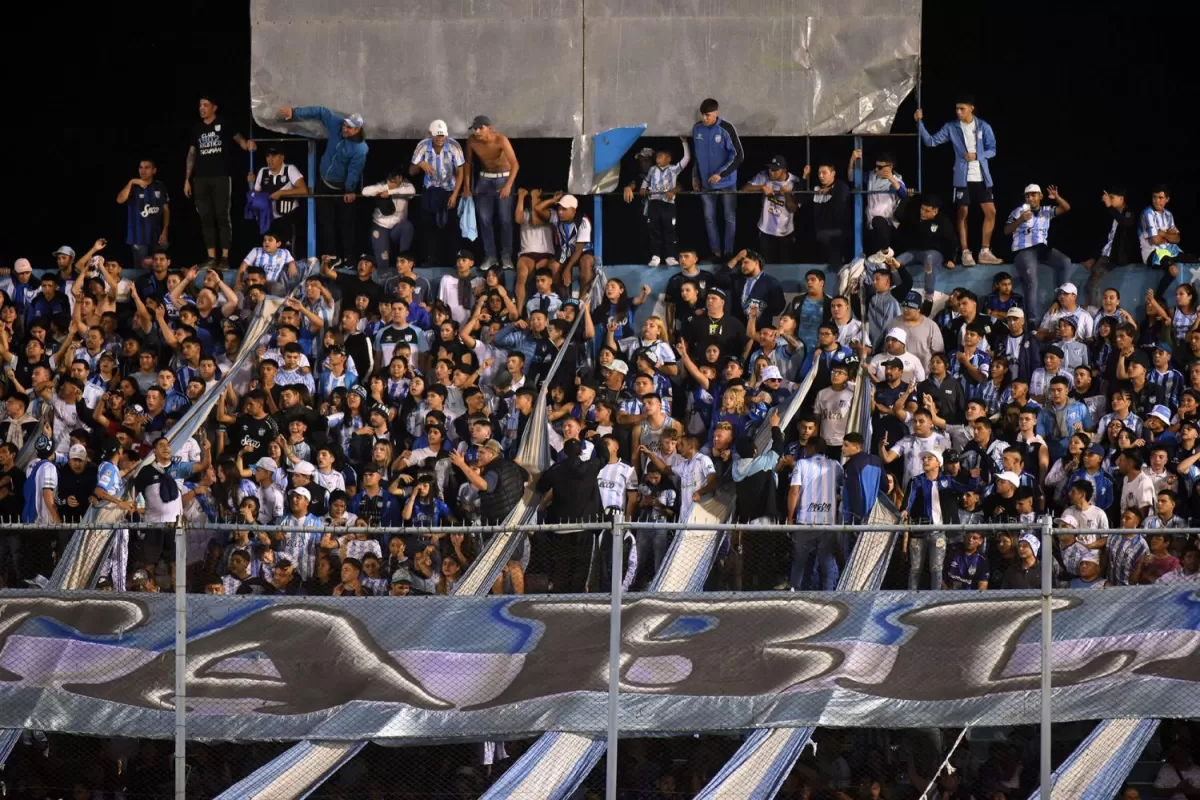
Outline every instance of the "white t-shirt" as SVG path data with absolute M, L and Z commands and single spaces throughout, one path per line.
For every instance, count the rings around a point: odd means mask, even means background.
M 627 503 L 627 492 L 635 486 L 634 472 L 633 467 L 623 461 L 619 461 L 614 464 L 608 464 L 601 469 L 598 476 L 598 482 L 603 508 L 615 508 L 625 510 Z
M 694 503 L 692 496 L 706 481 L 708 476 L 716 474 L 713 463 L 709 457 L 701 453 L 698 453 L 691 458 L 684 461 L 680 455 L 680 461 L 672 465 L 672 469 L 679 478 L 680 494 L 680 521 L 685 522 Z
M 1103 510 L 1094 505 L 1089 505 L 1087 509 L 1082 511 L 1073 506 L 1063 510 L 1062 518 L 1074 520 L 1078 530 L 1107 530 L 1109 526 L 1107 516 Z M 1081 536 L 1077 534 L 1077 539 L 1085 539 L 1094 540 L 1096 536 Z
M 846 431 L 854 391 L 846 387 L 839 391 L 827 386 L 818 392 L 813 409 L 820 422 L 820 435 L 827 445 L 841 446 Z
M 950 446 L 949 438 L 944 434 L 936 432 L 925 438 L 919 438 L 914 435 L 907 436 L 890 448 L 890 452 L 903 456 L 904 460 L 904 483 L 906 487 L 913 477 L 923 472 L 922 460 L 920 454 L 926 451 L 944 453 Z
M 903 363 L 902 380 L 912 386 L 925 380 L 927 376 L 924 366 L 913 354 L 906 352 L 899 355 L 894 355 L 885 352 L 874 355 L 868 363 L 869 369 L 874 380 L 881 381 L 885 379 L 885 371 L 883 363 L 897 357 Z
M 959 123 L 963 133 L 965 146 L 967 152 L 973 154 L 977 153 L 977 125 L 974 118 L 970 123 L 962 122 Z M 967 178 L 968 182 L 983 182 L 981 166 L 977 158 L 976 160 L 967 162 Z
M 52 461 L 36 460 L 27 468 L 27 479 L 31 480 L 35 479 L 34 471 L 37 470 L 36 478 L 37 482 L 35 492 L 36 522 L 43 524 L 52 524 L 55 520 L 50 516 L 44 500 L 43 489 L 50 489 L 55 498 L 58 484 L 58 472 L 56 466 Z
M 1120 502 L 1120 510 L 1123 511 L 1130 508 L 1140 509 L 1146 506 L 1154 507 L 1156 495 L 1153 480 L 1143 472 L 1139 472 L 1135 479 L 1124 481 L 1121 491 Z
M 1070 316 L 1075 317 L 1077 322 L 1076 338 L 1080 340 L 1093 338 L 1094 328 L 1094 318 L 1083 309 L 1078 307 L 1073 310 L 1060 309 L 1052 312 L 1048 311 L 1043 317 L 1039 328 L 1054 332 L 1059 319 Z
M 794 175 L 789 173 L 784 181 L 771 180 L 766 171 L 761 171 L 750 181 L 750 185 L 758 186 L 769 185 L 775 193 L 762 198 L 762 206 L 758 223 L 758 230 L 767 235 L 782 237 L 790 235 L 794 229 L 794 213 L 788 210 L 784 195 L 793 191 L 793 187 L 798 184 L 800 179 Z
M 549 224 L 534 225 L 532 221 L 530 211 L 526 209 L 521 220 L 520 235 L 520 254 L 542 254 L 552 256 L 556 253 L 554 238 L 554 227 Z
M 363 196 L 370 197 L 388 196 L 395 207 L 391 214 L 383 214 L 378 207 L 374 208 L 372 214 L 373 223 L 381 228 L 390 229 L 407 219 L 408 201 L 402 197 L 415 194 L 415 187 L 405 179 L 399 187 L 391 188 L 384 182 L 364 187 L 362 192 Z

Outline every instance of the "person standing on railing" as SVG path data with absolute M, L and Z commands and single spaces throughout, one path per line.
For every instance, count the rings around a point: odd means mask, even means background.
M 891 153 L 885 152 L 876 157 L 874 170 L 867 179 L 866 213 L 868 229 L 865 233 L 864 252 L 872 253 L 889 248 L 896 225 L 895 215 L 901 201 L 909 195 L 901 176 L 894 171 L 895 159 Z M 862 158 L 862 149 L 856 149 L 852 151 L 847 173 L 848 178 L 853 176 L 856 163 Z
M 128 206 L 128 216 L 126 240 L 132 251 L 132 265 L 138 269 L 145 268 L 152 247 L 166 247 L 168 243 L 168 233 L 170 221 L 169 196 L 166 185 L 156 179 L 157 167 L 153 159 L 145 158 L 138 162 L 138 176 L 128 181 L 116 198 L 116 203 Z
M 759 191 L 764 195 L 758 223 L 759 247 L 767 262 L 774 264 L 790 263 L 793 259 L 794 241 L 794 216 L 799 206 L 793 192 L 801 179 L 788 171 L 787 162 L 783 156 L 776 155 L 766 164 L 764 169 L 742 187 L 742 191 Z
M 357 112 L 341 117 L 324 106 L 294 108 L 285 107 L 279 112 L 285 121 L 313 119 L 319 121 L 326 127 L 328 142 L 319 167 L 320 177 L 316 189 L 318 193 L 342 194 L 343 203 L 330 202 L 332 206 L 318 216 L 322 254 L 337 254 L 336 232 L 340 227 L 341 253 L 344 263 L 353 263 L 354 241 L 354 204 L 360 187 L 369 147 L 364 140 L 364 120 Z
M 255 142 L 234 131 L 218 113 L 218 105 L 208 96 L 201 96 L 199 104 L 200 122 L 192 127 L 186 165 L 184 188 L 185 196 L 193 198 L 200 217 L 209 266 L 227 267 L 232 235 L 230 212 L 230 201 L 232 189 L 232 149 L 229 145 L 230 140 L 245 151 L 256 151 Z
M 676 232 L 675 200 L 677 192 L 677 178 L 690 162 L 690 151 L 688 137 L 680 137 L 684 150 L 683 158 L 677 163 L 671 163 L 671 153 L 664 149 L 655 152 L 655 163 L 648 171 L 641 184 L 639 195 L 648 198 L 647 211 L 651 257 L 648 264 L 651 268 L 659 266 L 664 256 L 667 267 L 678 266 L 678 242 Z
M 961 254 L 961 264 L 965 267 L 975 266 L 976 262 L 968 246 L 967 223 L 970 204 L 979 204 L 984 216 L 978 264 L 995 265 L 1003 262 L 990 251 L 990 242 L 994 227 L 996 215 L 989 161 L 996 156 L 996 141 L 991 126 L 974 115 L 974 97 L 967 94 L 961 96 L 955 106 L 957 122 L 945 124 L 936 134 L 930 135 L 923 124 L 923 109 L 917 109 L 914 116 L 918 123 L 918 132 L 925 147 L 935 147 L 950 141 L 955 154 L 953 174 L 955 204 L 957 208 L 957 225 Z
M 512 193 L 520 166 L 508 137 L 494 129 L 488 115 L 477 115 L 472 122 L 467 147 L 463 194 L 469 197 L 474 189 L 480 237 L 483 241 L 485 257 L 482 269 L 486 270 L 499 263 L 506 271 L 515 269 L 513 257 L 513 222 L 514 200 Z M 497 262 L 496 234 L 494 222 L 498 215 L 500 228 L 500 260 Z M 476 160 L 480 166 L 477 183 L 473 172 Z
M 848 242 L 847 228 L 851 223 L 850 188 L 845 181 L 837 179 L 835 167 L 830 164 L 820 164 L 817 171 L 817 184 L 812 197 L 814 236 L 826 262 L 828 272 L 835 274 L 844 266 Z M 801 176 L 807 180 L 811 168 L 806 164 Z
M 385 182 L 368 186 L 363 189 L 363 196 L 377 198 L 372 215 L 372 245 L 378 275 L 393 269 L 393 259 L 400 253 L 408 251 L 412 243 L 414 230 L 412 222 L 408 217 L 408 201 L 403 197 L 415 194 L 415 187 L 397 170 L 390 170 Z
M 248 177 L 253 192 L 266 192 L 271 200 L 272 226 L 281 233 L 285 247 L 297 254 L 302 254 L 302 240 L 297 237 L 302 210 L 301 202 L 291 198 L 307 196 L 309 190 L 302 173 L 295 165 L 286 163 L 282 151 L 277 147 L 271 146 L 266 149 L 266 165 Z
M 697 159 L 692 179 L 693 191 L 701 192 L 706 231 L 714 263 L 721 263 L 724 254 L 735 252 L 737 169 L 745 157 L 739 137 L 733 125 L 721 117 L 718 102 L 712 98 L 707 98 L 700 105 L 701 120 L 693 125 L 691 135 Z M 724 248 L 716 220 L 716 208 L 719 196 L 724 223 Z

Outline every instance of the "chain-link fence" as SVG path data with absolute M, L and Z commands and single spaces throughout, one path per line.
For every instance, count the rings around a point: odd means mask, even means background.
M 1084 540 L 1040 522 L 1023 526 L 905 526 L 897 520 L 844 527 L 727 525 L 711 503 L 680 525 L 623 522 L 492 528 L 330 530 L 280 526 L 89 524 L 87 530 L 11 525 L 5 531 L 35 552 L 48 545 L 46 578 L 0 594 L 0 750 L 5 796 L 384 797 L 922 797 L 1030 797 L 1053 768 L 1057 797 L 1109 797 L 1127 787 L 1145 796 L 1188 780 L 1199 758 L 1195 530 L 1174 529 L 1168 546 L 1178 566 L 1137 587 L 1124 546 L 1133 535 L 1114 533 L 1097 555 L 1073 551 Z M 11 551 L 2 565 L 10 586 L 22 586 L 32 569 Z M 917 563 L 917 592 L 874 592 L 907 587 Z

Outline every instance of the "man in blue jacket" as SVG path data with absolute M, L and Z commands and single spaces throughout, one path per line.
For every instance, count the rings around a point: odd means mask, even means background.
M 731 193 L 718 195 L 713 192 L 733 192 L 737 187 L 737 169 L 744 157 L 741 141 L 733 125 L 720 117 L 718 102 L 708 97 L 700 106 L 701 121 L 693 125 L 692 136 L 696 159 L 695 170 L 693 174 L 693 190 L 701 192 L 707 235 L 715 263 L 720 263 L 723 253 L 735 253 L 736 207 L 736 195 Z M 725 246 L 723 250 L 716 222 L 716 205 L 719 196 L 724 220 Z
M 318 120 L 326 127 L 328 142 L 319 166 L 320 180 L 315 192 L 344 195 L 342 205 L 330 200 L 328 210 L 318 215 L 321 254 L 337 255 L 336 229 L 340 227 L 343 263 L 354 264 L 354 203 L 361 184 L 368 148 L 364 140 L 363 119 L 358 113 L 341 116 L 322 106 L 293 108 L 285 107 L 279 112 L 285 121 Z
M 955 154 L 953 177 L 955 190 L 954 198 L 957 209 L 957 225 L 962 253 L 960 263 L 965 267 L 975 266 L 976 261 L 968 247 L 967 220 L 970 204 L 979 204 L 984 214 L 981 246 L 978 264 L 999 264 L 1003 262 L 990 251 L 990 242 L 995 222 L 995 208 L 993 196 L 993 182 L 987 162 L 997 154 L 995 140 L 991 125 L 974 115 L 974 101 L 972 95 L 962 95 L 955 106 L 957 121 L 945 124 L 936 134 L 930 135 L 923 124 L 923 111 L 918 108 L 914 115 L 923 144 L 931 148 L 950 141 Z

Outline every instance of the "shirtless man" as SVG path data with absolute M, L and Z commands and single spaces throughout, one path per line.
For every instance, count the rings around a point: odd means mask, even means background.
M 498 212 L 501 228 L 501 264 L 505 270 L 513 270 L 513 204 L 511 196 L 519 165 L 508 137 L 494 130 L 490 118 L 484 115 L 475 116 L 470 128 L 471 134 L 467 143 L 467 159 L 464 194 L 469 196 L 475 190 L 478 221 L 486 257 L 481 269 L 485 270 L 497 264 L 493 220 Z M 480 166 L 478 184 L 474 184 L 473 167 L 477 160 Z

